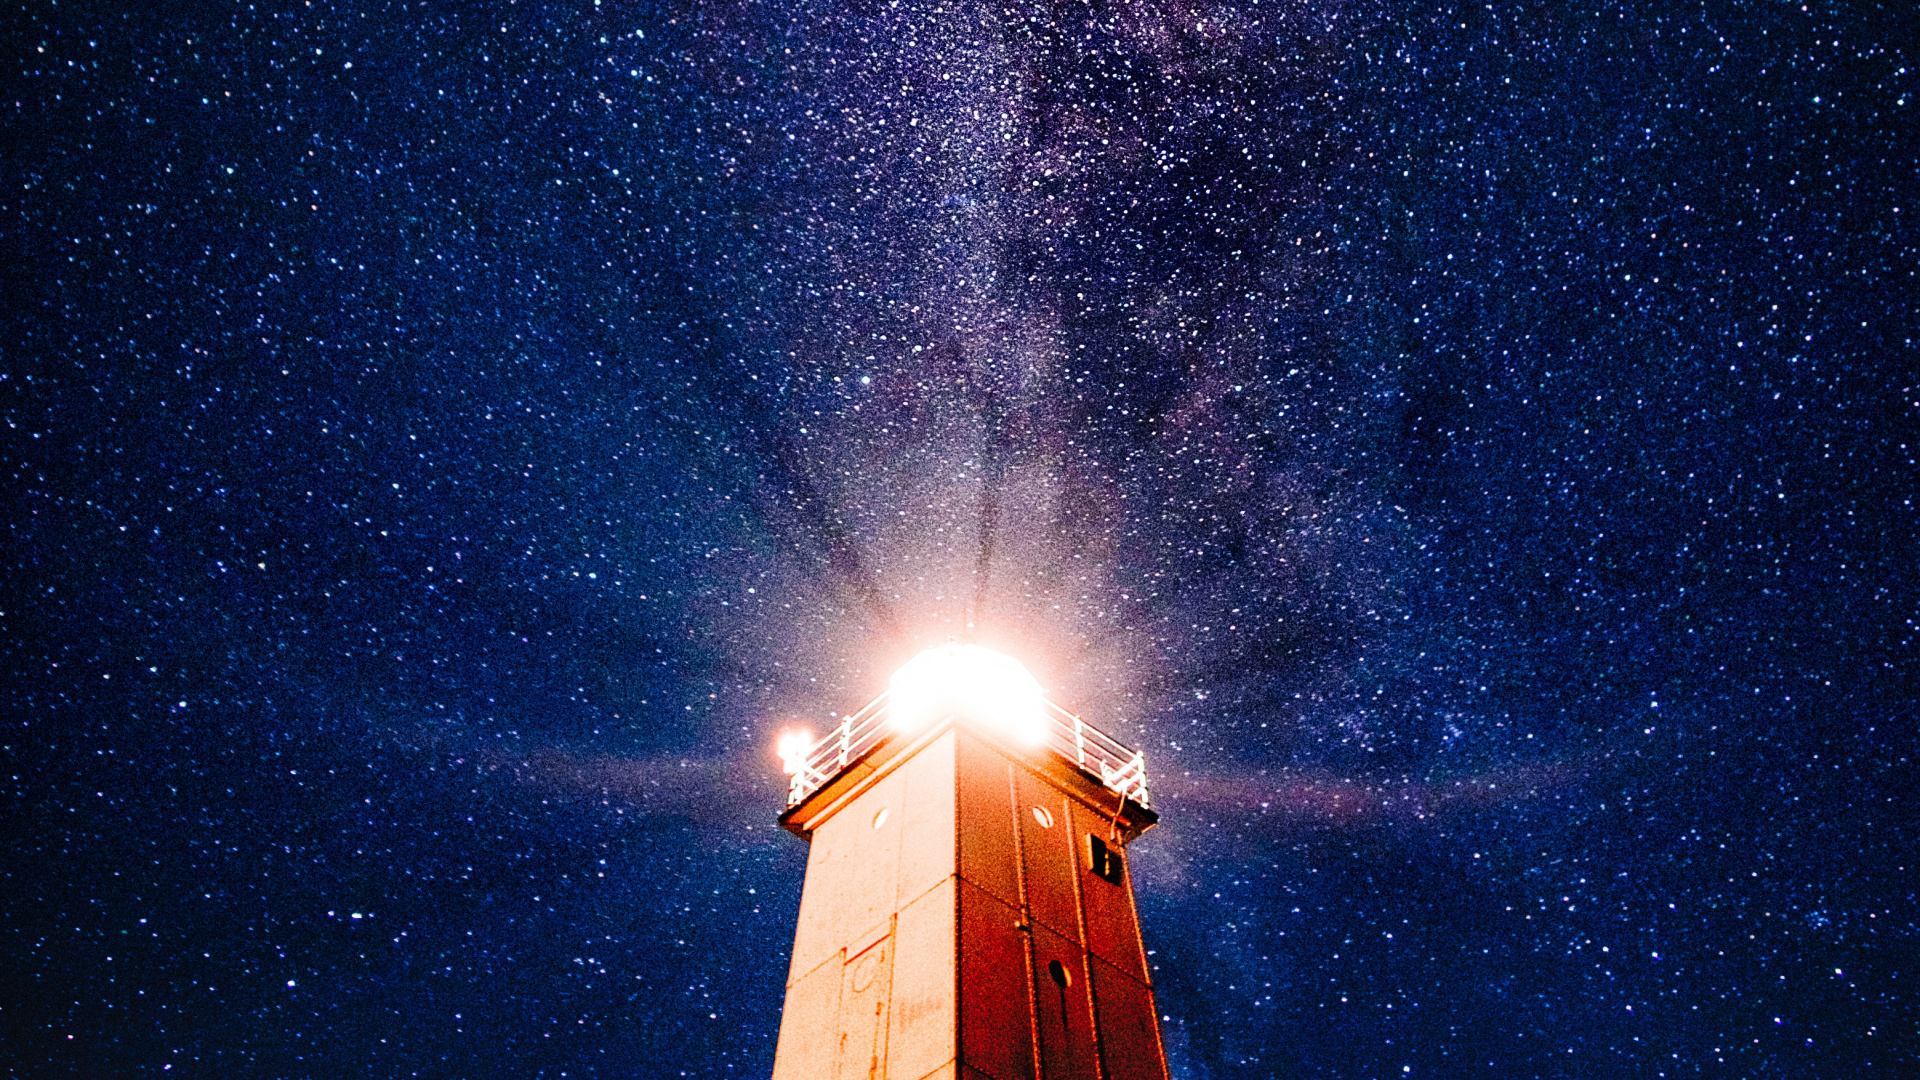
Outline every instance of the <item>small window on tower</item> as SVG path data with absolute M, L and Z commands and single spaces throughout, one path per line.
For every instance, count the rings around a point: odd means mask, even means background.
M 1124 868 L 1122 852 L 1117 846 L 1111 846 L 1099 836 L 1088 834 L 1089 867 L 1094 875 L 1112 885 L 1119 885 L 1123 882 Z

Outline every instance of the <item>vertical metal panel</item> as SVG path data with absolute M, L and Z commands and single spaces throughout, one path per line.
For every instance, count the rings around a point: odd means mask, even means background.
M 1110 821 L 1090 812 L 1077 803 L 1072 806 L 1075 853 L 1086 916 L 1087 944 L 1090 951 L 1140 982 L 1149 982 L 1132 893 L 1130 870 L 1123 850 L 1123 875 L 1120 884 L 1114 885 L 1093 874 L 1087 863 L 1087 835 L 1108 837 Z
M 777 1045 L 773 1080 L 819 1080 L 833 1075 L 839 1043 L 838 1013 L 843 976 L 841 963 L 820 965 L 793 983 L 788 989 Z
M 1034 1006 L 1044 1080 L 1098 1080 L 1090 987 L 1084 964 L 1085 953 L 1078 943 L 1037 924 L 1031 933 L 1034 979 Z
M 884 1080 L 886 1074 L 888 1022 L 894 952 L 892 938 L 888 935 L 849 958 L 844 965 L 839 1014 L 840 1042 L 835 1080 Z
M 839 863 L 835 850 L 839 830 L 824 826 L 814 832 L 808 851 L 808 863 L 797 923 L 788 983 L 796 982 L 833 956 L 846 943 L 836 937 L 836 915 L 832 900 L 839 887 L 832 871 Z
M 961 1061 L 1000 1080 L 1033 1080 L 1031 1005 L 1027 975 L 1027 942 L 1020 930 L 1017 910 L 964 880 L 959 883 L 960 968 L 959 1037 Z
M 897 890 L 902 836 L 904 777 L 898 771 L 882 780 L 834 819 L 843 826 L 849 842 L 841 846 L 849 861 L 837 872 L 842 885 L 838 899 L 843 942 L 871 932 L 873 928 L 885 922 L 897 908 Z M 876 828 L 875 821 L 883 810 L 886 816 Z
M 962 877 L 1006 903 L 1017 907 L 1019 900 L 1010 789 L 1012 764 L 968 732 L 956 729 L 956 766 L 958 774 L 959 872 Z
M 950 876 L 903 908 L 896 919 L 893 1000 L 889 1014 L 888 1077 L 921 1077 L 954 1058 L 956 1022 L 955 879 Z
M 1027 899 L 1035 921 L 1076 942 L 1081 932 L 1073 883 L 1075 860 L 1068 800 L 1055 788 L 1022 768 L 1016 771 L 1016 818 L 1020 832 Z M 1042 809 L 1051 825 L 1043 825 L 1033 811 Z
M 796 933 L 792 972 L 797 975 L 811 970 L 837 950 L 846 947 L 884 923 L 896 908 L 904 785 L 897 772 L 872 787 L 814 831 Z M 885 808 L 888 816 L 882 828 L 873 828 L 874 816 Z
M 951 731 L 922 749 L 902 769 L 904 784 L 900 832 L 899 883 L 897 895 L 903 906 L 956 873 L 955 734 Z
M 1096 957 L 1092 963 L 1092 982 L 1101 1034 L 1102 1052 L 1107 1080 L 1168 1080 L 1151 991 L 1146 985 L 1126 976 L 1117 968 Z

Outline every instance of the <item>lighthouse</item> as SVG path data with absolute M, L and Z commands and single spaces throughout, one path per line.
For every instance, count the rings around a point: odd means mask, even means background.
M 886 691 L 819 741 L 804 737 L 781 746 L 791 780 L 781 824 L 811 843 L 772 1077 L 780 1080 L 1166 1080 L 1167 1072 L 1128 868 L 1127 845 L 1154 824 L 1142 755 L 1053 703 L 1017 660 L 970 644 L 953 643 L 921 653 L 898 671 Z

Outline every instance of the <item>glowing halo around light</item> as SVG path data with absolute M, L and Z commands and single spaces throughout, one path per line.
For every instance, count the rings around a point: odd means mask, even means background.
M 785 731 L 780 737 L 777 744 L 777 752 L 782 761 L 783 771 L 790 775 L 800 772 L 805 766 L 806 760 L 815 744 L 810 732 L 802 731 Z
M 1046 717 L 1042 687 L 1016 659 L 972 644 L 951 643 L 921 652 L 896 671 L 891 680 L 888 707 L 892 722 L 899 731 L 912 731 L 950 715 L 957 715 L 998 731 L 1023 744 L 1036 747 L 1045 739 Z

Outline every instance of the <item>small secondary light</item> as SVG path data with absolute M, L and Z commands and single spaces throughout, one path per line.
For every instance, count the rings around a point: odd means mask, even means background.
M 894 725 L 902 731 L 912 731 L 949 715 L 957 715 L 996 729 L 1026 745 L 1039 745 L 1045 737 L 1045 710 L 1042 688 L 1022 664 L 1013 658 L 972 644 L 951 643 L 923 652 L 903 665 L 891 678 L 889 708 Z
M 810 733 L 805 731 L 789 731 L 782 734 L 777 743 L 777 752 L 782 761 L 783 772 L 790 775 L 802 772 L 807 757 L 814 745 L 814 741 Z

